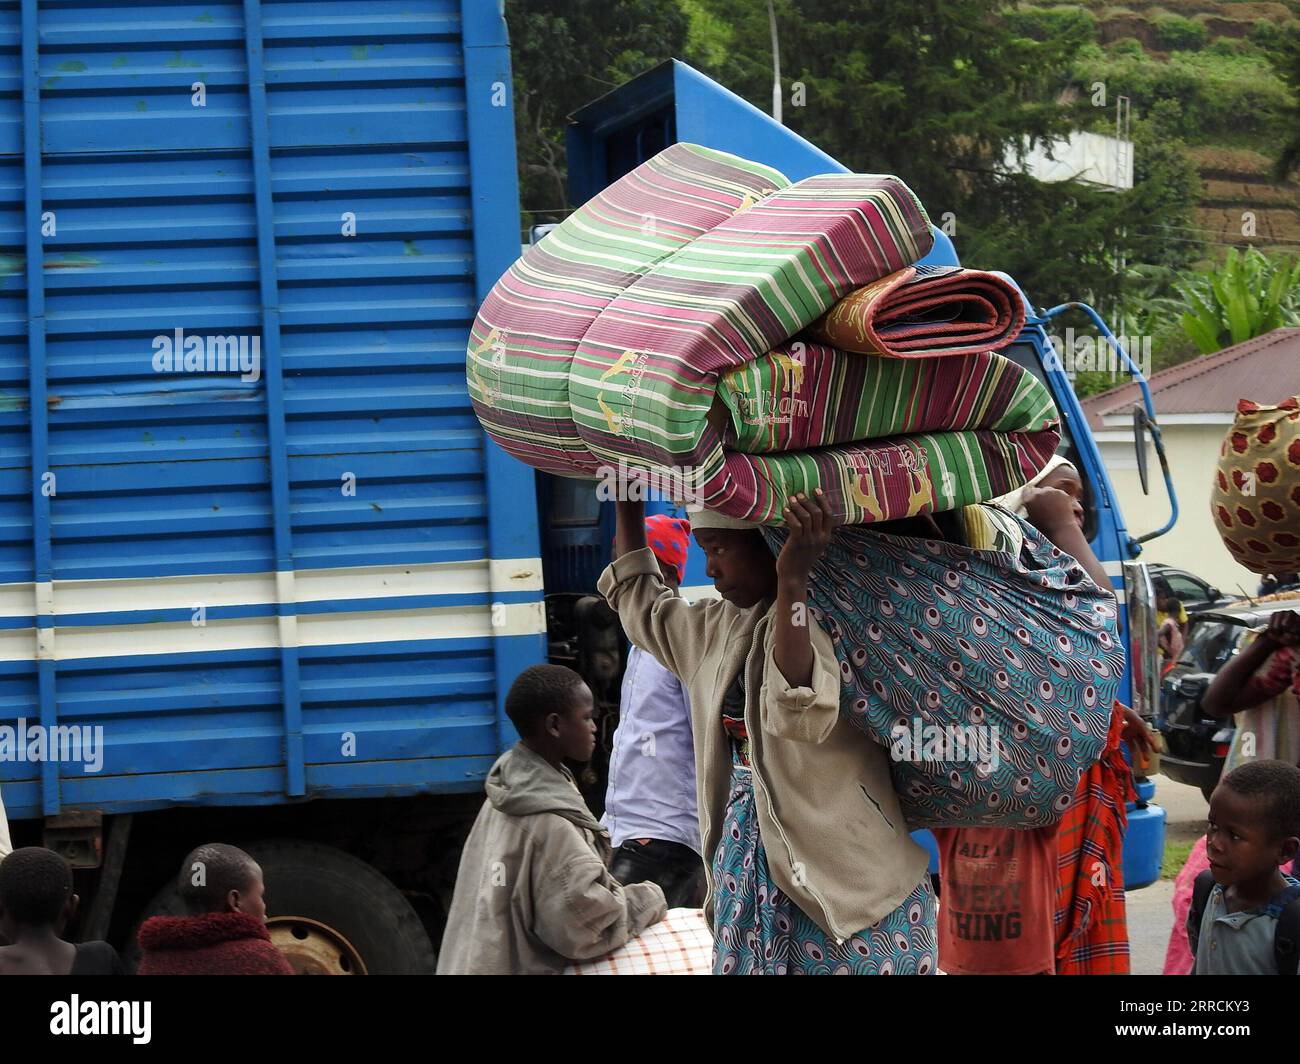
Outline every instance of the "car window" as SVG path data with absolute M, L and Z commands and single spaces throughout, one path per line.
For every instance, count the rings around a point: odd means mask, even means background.
M 601 521 L 601 502 L 599 493 L 591 491 L 591 485 L 575 479 L 557 476 L 551 478 L 551 523 L 555 526 L 595 526 Z
M 1169 584 L 1175 596 L 1185 605 L 1210 601 L 1206 586 L 1186 576 L 1167 572 L 1162 575 Z
M 1180 662 L 1196 671 L 1215 673 L 1230 658 L 1243 631 L 1242 627 L 1221 622 L 1207 622 L 1192 625 Z
M 1216 649 L 1212 671 L 1217 673 L 1241 647 L 1243 641 L 1247 638 L 1249 630 L 1241 626 L 1231 625 L 1225 634 L 1225 638 L 1221 646 Z

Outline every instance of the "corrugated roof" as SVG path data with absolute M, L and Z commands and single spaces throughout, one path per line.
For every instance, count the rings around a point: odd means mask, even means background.
M 1182 413 L 1235 413 L 1237 401 L 1245 397 L 1264 404 L 1271 404 L 1300 391 L 1300 326 L 1279 329 L 1220 351 L 1153 374 L 1148 381 L 1157 416 Z M 1128 411 L 1141 398 L 1137 383 L 1128 383 L 1083 401 L 1081 405 L 1090 426 L 1095 430 L 1104 427 L 1103 420 L 1107 414 Z

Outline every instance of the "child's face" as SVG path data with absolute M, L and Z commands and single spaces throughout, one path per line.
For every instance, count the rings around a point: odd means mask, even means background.
M 594 711 L 593 696 L 585 683 L 581 683 L 574 689 L 573 698 L 567 713 L 556 713 L 547 718 L 547 730 L 555 740 L 563 757 L 580 762 L 588 762 L 594 753 L 596 729 L 593 717 Z
M 1040 486 L 1046 488 L 1054 488 L 1064 491 L 1073 501 L 1073 511 L 1076 522 L 1081 529 L 1085 524 L 1085 516 L 1082 503 L 1084 493 L 1082 482 L 1077 472 L 1070 466 L 1059 466 L 1040 482 Z
M 1220 784 L 1211 797 L 1207 835 L 1207 854 L 1215 881 L 1224 887 L 1266 877 L 1287 861 L 1294 858 L 1299 841 L 1294 837 L 1272 838 L 1267 815 L 1267 799 L 1260 796 L 1246 796 Z

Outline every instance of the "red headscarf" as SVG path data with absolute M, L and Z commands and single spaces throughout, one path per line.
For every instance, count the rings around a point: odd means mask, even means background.
M 679 583 L 684 579 L 689 546 L 690 524 L 686 519 L 672 517 L 665 515 L 652 515 L 645 520 L 647 544 L 660 561 L 676 569 Z

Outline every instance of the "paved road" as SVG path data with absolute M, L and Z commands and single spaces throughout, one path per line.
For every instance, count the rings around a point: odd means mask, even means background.
M 1147 887 L 1126 893 L 1127 918 L 1131 948 L 1131 968 L 1134 975 L 1161 974 L 1173 919 L 1172 907 L 1173 881 L 1162 879 Z M 1198 789 L 1178 783 L 1164 776 L 1157 776 L 1155 801 L 1167 811 L 1166 841 L 1192 841 L 1204 834 L 1207 804 Z
M 1165 808 L 1167 813 L 1166 840 L 1193 841 L 1205 833 L 1205 821 L 1208 805 L 1197 788 L 1178 783 L 1164 776 L 1156 776 L 1156 803 Z

